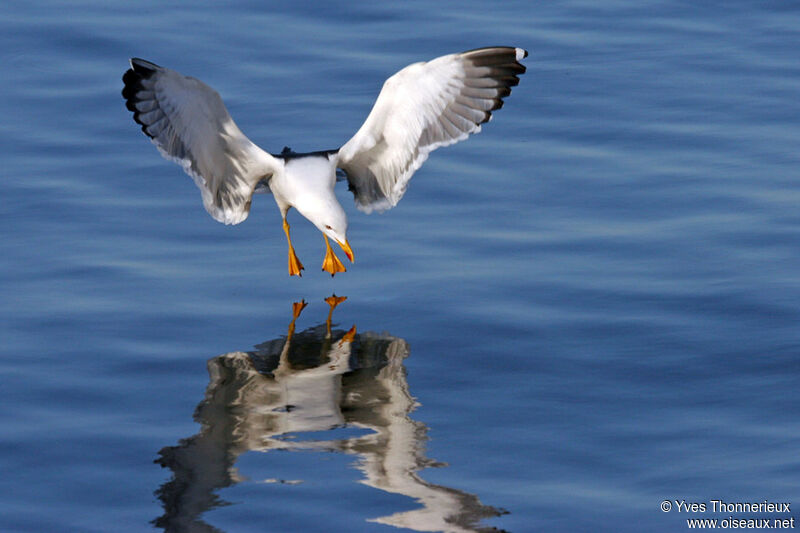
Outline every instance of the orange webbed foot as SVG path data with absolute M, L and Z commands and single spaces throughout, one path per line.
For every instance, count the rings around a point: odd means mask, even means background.
M 337 273 L 342 272 L 346 272 L 346 269 L 340 260 L 334 253 L 329 243 L 328 237 L 324 235 L 326 246 L 326 254 L 322 266 L 322 270 L 330 273 L 332 277 Z
M 290 276 L 302 276 L 301 272 L 304 268 L 304 267 L 298 258 L 293 248 L 290 248 L 288 258 L 288 268 Z

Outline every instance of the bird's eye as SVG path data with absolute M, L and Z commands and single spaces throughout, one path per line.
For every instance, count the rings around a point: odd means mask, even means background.
M 333 229 L 332 228 L 330 225 L 326 225 L 325 228 L 329 230 Z

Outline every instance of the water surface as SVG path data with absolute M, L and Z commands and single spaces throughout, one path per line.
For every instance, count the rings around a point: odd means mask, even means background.
M 319 7 L 241 2 L 188 8 L 89 1 L 71 5 L 44 1 L 0 6 L 2 202 L 0 364 L 6 409 L 2 411 L 0 527 L 3 531 L 474 531 L 681 531 L 687 517 L 726 519 L 726 514 L 661 512 L 661 500 L 788 501 L 798 506 L 800 290 L 798 147 L 800 136 L 800 9 L 783 2 L 667 2 L 461 3 L 458 8 L 424 2 L 356 6 L 335 2 Z M 384 215 L 362 216 L 341 187 L 357 262 L 335 280 L 317 270 L 325 251 L 316 228 L 290 213 L 295 248 L 308 269 L 301 280 L 287 277 L 285 242 L 271 197 L 258 197 L 245 224 L 225 228 L 206 215 L 191 179 L 161 157 L 133 123 L 119 93 L 128 56 L 142 57 L 203 79 L 219 91 L 243 132 L 268 151 L 329 149 L 346 142 L 365 118 L 384 79 L 410 62 L 495 43 L 526 47 L 528 72 L 480 136 L 435 152 L 414 178 L 402 203 Z M 329 333 L 327 296 L 348 296 L 333 312 Z M 294 302 L 308 302 L 289 336 Z

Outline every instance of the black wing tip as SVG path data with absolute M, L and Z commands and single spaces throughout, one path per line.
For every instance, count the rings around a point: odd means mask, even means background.
M 515 47 L 499 46 L 480 48 L 464 52 L 461 54 L 473 67 L 487 67 L 490 69 L 488 77 L 495 79 L 499 81 L 503 80 L 503 85 L 514 86 L 518 84 L 519 80 L 517 76 L 525 73 L 527 69 L 520 61 L 525 58 L 528 54 L 527 50 Z
M 129 62 L 131 67 L 123 74 L 122 80 L 126 86 L 123 90 L 123 96 L 130 98 L 124 92 L 127 88 L 128 92 L 143 89 L 141 82 L 142 79 L 148 79 L 158 70 L 163 68 L 148 61 L 138 58 L 130 58 Z
M 132 70 L 130 69 L 123 74 L 122 80 L 125 84 L 122 90 L 122 96 L 127 99 L 134 98 L 136 92 L 143 89 L 141 82 L 141 77 Z
M 134 57 L 129 60 L 132 69 L 137 73 L 146 77 L 149 77 L 153 73 L 158 70 L 162 68 L 162 67 L 156 64 L 146 60 L 139 58 Z
M 122 91 L 122 95 L 127 101 L 136 100 L 136 93 L 145 89 L 141 81 L 148 78 L 148 75 L 144 75 L 132 68 L 127 70 L 126 70 L 122 77 L 122 80 L 124 84 Z
M 148 138 L 152 139 L 156 138 L 147 130 L 147 125 L 138 120 L 137 116 L 135 114 L 134 119 L 136 123 L 141 125 L 141 129 L 142 131 Z
M 502 76 L 517 75 L 525 73 L 527 69 L 524 65 L 516 62 L 511 63 L 503 64 L 492 64 L 488 65 L 492 70 L 491 74 L 494 76 Z
M 485 112 L 483 119 L 478 122 L 477 121 L 477 125 L 481 125 L 489 122 L 492 118 L 492 112 L 496 111 L 502 108 L 505 102 L 500 98 L 495 98 L 493 102 L 491 109 Z
M 127 109 L 135 114 L 139 112 L 138 111 L 135 106 L 135 102 L 130 99 L 131 98 L 126 98 L 125 103 Z M 123 91 L 123 97 L 125 96 Z
M 136 123 L 141 126 L 142 132 L 149 138 L 153 139 L 155 137 L 147 129 L 149 125 L 142 121 L 140 117 L 140 113 L 135 107 L 131 101 L 126 102 L 126 106 L 129 110 L 133 112 L 133 118 Z
M 527 50 L 522 48 L 509 46 L 492 46 L 488 47 L 484 47 L 468 50 L 460 54 L 466 56 L 480 57 L 503 56 L 505 57 L 512 56 L 514 61 L 518 61 L 528 57 L 529 54 Z
M 518 74 L 523 74 L 520 72 L 516 74 L 506 75 L 492 75 L 491 78 L 498 82 L 502 84 L 502 86 L 510 88 L 518 85 L 520 81 Z
M 137 97 L 137 92 L 147 90 L 142 84 L 142 79 L 148 79 L 159 67 L 154 64 L 138 58 L 131 58 L 130 63 L 132 68 L 128 69 L 123 75 L 122 79 L 124 86 L 121 92 L 122 96 L 125 100 L 126 108 L 133 113 L 133 118 L 136 123 L 140 125 L 144 134 L 153 139 L 153 136 L 147 130 L 148 125 L 143 122 L 140 118 L 140 111 L 136 108 L 136 104 L 141 100 Z
M 471 85 L 469 79 L 465 79 L 465 86 L 480 88 L 492 88 L 496 90 L 496 95 L 490 99 L 491 105 L 477 125 L 481 125 L 491 120 L 493 112 L 502 108 L 504 104 L 504 98 L 510 95 L 513 87 L 517 86 L 520 81 L 519 76 L 526 72 L 526 67 L 519 62 L 529 55 L 527 50 L 518 47 L 496 46 L 474 49 L 461 54 L 473 67 L 483 67 L 489 69 L 481 73 L 476 73 L 476 77 L 485 81 Z M 492 82 L 486 83 L 487 78 Z

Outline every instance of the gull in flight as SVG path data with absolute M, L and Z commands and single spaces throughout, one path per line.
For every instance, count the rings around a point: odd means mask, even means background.
M 347 270 L 330 247 L 329 237 L 339 245 L 352 263 L 353 253 L 346 236 L 347 218 L 334 193 L 338 168 L 347 180 L 358 209 L 367 213 L 391 209 L 402 197 L 413 174 L 436 148 L 456 143 L 479 131 L 519 81 L 518 76 L 527 70 L 520 62 L 528 52 L 515 47 L 488 47 L 442 56 L 430 61 L 411 64 L 387 79 L 367 119 L 355 135 L 338 149 L 296 154 L 287 147 L 279 154 L 270 154 L 252 143 L 235 124 L 218 93 L 201 81 L 136 57 L 130 60 L 131 68 L 124 73 L 122 94 L 133 117 L 164 157 L 178 163 L 194 180 L 200 190 L 206 211 L 217 221 L 235 225 L 247 219 L 254 192 L 271 192 L 280 210 L 288 244 L 288 274 L 300 276 L 303 267 L 291 243 L 287 213 L 292 206 L 321 231 L 327 247 L 322 269 L 332 275 Z

